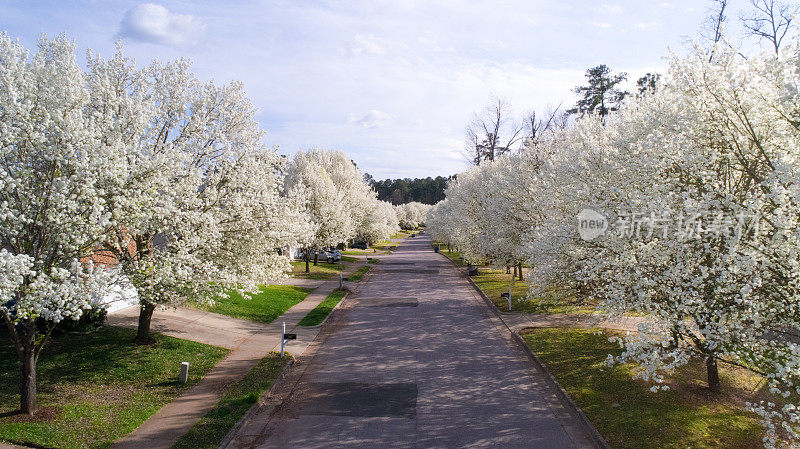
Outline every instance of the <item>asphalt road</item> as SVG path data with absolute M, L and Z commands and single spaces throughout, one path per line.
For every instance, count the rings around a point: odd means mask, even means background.
M 423 236 L 406 240 L 394 254 L 383 257 L 371 276 L 339 312 L 336 327 L 320 345 L 295 382 L 287 386 L 282 404 L 253 417 L 228 447 L 269 448 L 451 448 L 463 447 L 542 448 L 574 448 L 595 447 L 588 435 L 565 408 L 524 353 L 468 283 L 443 256 L 433 253 L 429 239 Z

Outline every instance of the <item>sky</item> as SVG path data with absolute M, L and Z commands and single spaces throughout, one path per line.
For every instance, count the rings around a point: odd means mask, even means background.
M 0 0 L 0 28 L 33 51 L 41 33 L 54 37 L 63 31 L 77 42 L 79 60 L 83 61 L 86 48 L 110 58 L 116 42 L 122 40 L 125 53 L 143 66 L 153 59 L 171 60 L 183 57 L 193 60 L 193 70 L 201 79 L 224 83 L 240 79 L 257 110 L 257 119 L 267 133 L 267 143 L 286 155 L 308 148 L 340 149 L 376 179 L 449 175 L 463 171 L 469 164 L 463 153 L 465 128 L 473 113 L 485 107 L 493 97 L 503 98 L 513 106 L 515 115 L 556 106 L 569 107 L 575 103 L 574 87 L 584 83 L 587 68 L 603 64 L 628 74 L 631 83 L 647 72 L 664 72 L 669 49 L 685 53 L 689 38 L 696 38 L 709 4 L 703 1 L 571 1 L 567 0 L 477 1 L 368 0 L 364 1 L 154 1 L 74 1 Z

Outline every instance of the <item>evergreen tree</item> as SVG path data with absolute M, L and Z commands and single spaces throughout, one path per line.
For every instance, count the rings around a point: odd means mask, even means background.
M 598 114 L 602 119 L 611 112 L 617 110 L 623 100 L 629 93 L 616 87 L 628 78 L 625 72 L 614 75 L 611 74 L 611 69 L 604 64 L 587 69 L 588 86 L 577 86 L 574 92 L 582 96 L 574 108 L 568 110 L 568 114 L 579 114 L 582 116 L 588 114 Z

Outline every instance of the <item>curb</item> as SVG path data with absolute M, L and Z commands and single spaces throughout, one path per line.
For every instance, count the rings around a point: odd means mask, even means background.
M 366 282 L 373 274 L 373 270 L 371 269 L 367 271 L 360 281 L 355 282 L 355 286 L 352 291 L 343 283 L 343 288 L 347 289 L 346 293 L 338 303 L 332 308 L 330 313 L 319 324 L 312 326 L 296 326 L 306 329 L 316 329 L 322 327 L 330 318 L 340 307 L 350 296 L 355 294 L 358 290 L 363 282 Z M 365 263 L 359 266 L 358 269 L 364 266 L 371 266 L 376 264 Z
M 295 358 L 292 356 L 288 363 L 283 368 L 279 374 L 277 375 L 268 388 L 259 398 L 257 402 L 250 407 L 245 413 L 231 428 L 216 448 L 223 448 L 229 444 L 233 439 L 238 431 L 241 429 L 245 422 L 249 421 L 257 413 L 261 411 L 266 404 L 266 400 L 273 395 L 273 391 L 281 380 L 287 377 L 290 373 L 296 362 Z
M 290 377 L 298 364 L 297 358 L 293 357 L 285 366 L 266 391 L 260 396 L 258 400 L 235 424 L 221 441 L 216 449 L 224 449 L 233 441 L 236 435 L 246 423 L 252 420 L 254 416 L 263 412 L 270 407 L 274 408 L 281 404 L 269 404 L 269 401 L 278 385 Z M 352 297 L 358 290 L 362 282 L 358 282 L 355 289 L 345 295 L 320 324 L 313 326 L 303 326 L 303 328 L 314 329 L 319 329 L 309 348 L 316 343 L 325 330 L 326 326 L 335 314 L 337 316 L 341 306 L 346 305 L 346 300 Z M 316 347 L 313 352 L 306 349 L 306 353 L 299 357 L 310 360 L 315 355 Z M 373 271 L 369 270 L 362 281 L 366 281 L 373 275 Z M 301 366 L 304 372 L 306 367 Z M 326 335 L 323 339 L 328 339 Z
M 572 399 L 541 361 L 525 343 L 523 338 L 517 332 L 513 331 L 503 319 L 501 315 L 509 315 L 514 312 L 500 312 L 489 298 L 480 289 L 474 281 L 461 270 L 453 264 L 451 259 L 444 256 L 443 257 L 451 262 L 454 269 L 463 277 L 465 277 L 476 292 L 484 301 L 492 311 L 495 316 L 502 322 L 504 327 L 511 333 L 513 339 L 528 356 L 535 366 L 545 374 L 546 379 L 561 400 L 565 402 L 576 414 L 584 429 L 599 448 L 604 449 L 612 449 L 611 447 L 594 426 L 582 410 Z
M 298 324 L 296 327 L 304 329 L 317 329 L 323 326 L 340 306 L 350 295 L 353 292 L 347 291 L 343 297 L 340 300 L 331 310 L 326 316 L 319 324 L 311 326 L 302 326 Z
M 224 449 L 234 441 L 239 430 L 257 415 L 269 411 L 266 425 L 270 422 L 273 416 L 282 405 L 287 397 L 292 394 L 297 384 L 303 376 L 310 362 L 316 355 L 319 346 L 325 342 L 338 324 L 335 319 L 327 320 L 319 325 L 320 329 L 303 354 L 292 359 L 275 379 L 268 389 L 231 429 L 216 449 Z M 337 316 L 342 313 L 342 309 L 336 307 L 327 317 Z M 272 402 L 273 397 L 282 395 L 285 397 Z M 343 304 L 347 298 L 343 298 L 339 304 Z M 283 387 L 282 391 L 272 391 Z

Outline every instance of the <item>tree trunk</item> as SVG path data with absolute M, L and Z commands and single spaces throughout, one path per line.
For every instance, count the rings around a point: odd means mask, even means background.
M 314 262 L 314 266 L 318 266 L 319 256 L 319 251 L 315 252 Z
M 305 262 L 305 271 L 306 273 L 310 273 L 309 260 L 309 255 L 307 250 L 304 258 Z
M 137 334 L 134 340 L 136 344 L 146 345 L 154 343 L 155 341 L 150 332 L 151 323 L 151 319 L 156 305 L 147 301 L 145 304 L 141 305 L 138 323 Z
M 518 265 L 518 280 L 523 282 L 524 278 L 522 269 L 522 265 L 521 261 Z
M 509 274 L 510 272 L 510 267 L 508 266 L 506 266 L 506 274 Z M 514 276 L 516 276 L 516 267 L 515 270 Z
M 20 367 L 21 371 L 20 388 L 20 409 L 21 413 L 32 415 L 37 409 L 36 386 L 36 356 L 35 343 L 32 341 L 26 341 L 24 344 L 24 349 L 22 354 Z
M 709 389 L 713 392 L 720 392 L 721 387 L 716 358 L 712 356 L 708 356 L 706 361 L 708 385 Z

